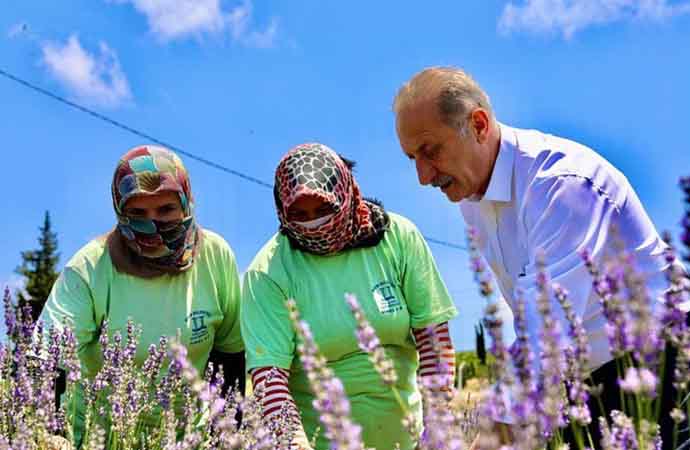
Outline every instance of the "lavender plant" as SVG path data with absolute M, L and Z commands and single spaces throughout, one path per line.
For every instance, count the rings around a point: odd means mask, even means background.
M 314 407 L 318 412 L 325 436 L 331 443 L 331 448 L 342 450 L 365 450 L 361 437 L 361 427 L 352 421 L 350 417 L 350 405 L 341 382 L 327 365 L 325 360 L 319 351 L 308 324 L 301 320 L 294 300 L 288 300 L 286 304 L 290 314 L 290 318 L 300 341 L 298 345 L 298 351 L 300 359 L 305 370 L 312 390 L 315 396 Z
M 148 357 L 141 367 L 133 362 L 141 330 L 130 321 L 127 325 L 124 337 L 117 333 L 109 337 L 107 322 L 103 325 L 100 336 L 104 366 L 93 378 L 82 377 L 77 354 L 77 342 L 68 327 L 62 332 L 43 330 L 39 321 L 34 331 L 28 309 L 14 307 L 10 294 L 6 289 L 3 300 L 8 338 L 0 347 L 0 449 L 25 450 L 66 450 L 78 448 L 98 450 L 168 450 L 201 449 L 288 450 L 290 443 L 285 438 L 285 428 L 281 429 L 282 439 L 269 424 L 263 422 L 260 404 L 260 388 L 249 398 L 232 389 L 224 396 L 219 392 L 223 382 L 221 370 L 214 377 L 209 370 L 206 377 L 201 376 L 186 358 L 186 348 L 176 340 L 170 344 L 165 337 L 148 349 Z M 59 370 L 65 370 L 66 390 L 60 407 L 55 409 L 55 383 Z M 86 406 L 83 419 L 75 416 L 74 405 L 78 396 L 83 396 Z M 236 417 L 240 409 L 244 414 L 243 423 L 237 423 Z M 287 426 L 288 421 L 280 416 L 277 422 Z
M 463 393 L 439 389 L 449 381 L 427 376 L 419 380 L 424 406 L 424 430 L 418 430 L 413 415 L 404 418 L 408 431 L 419 438 L 418 450 L 460 450 L 468 448 L 479 431 L 479 439 L 474 443 L 482 450 L 505 448 L 528 450 L 562 448 L 565 426 L 574 434 L 576 448 L 657 450 L 662 447 L 659 424 L 670 419 L 675 425 L 671 438 L 671 449 L 690 450 L 690 440 L 684 441 L 690 414 L 690 329 L 683 306 L 690 297 L 690 282 L 672 247 L 666 251 L 668 289 L 664 290 L 662 308 L 654 309 L 643 275 L 636 271 L 633 256 L 624 252 L 598 264 L 586 253 L 582 255 L 603 309 L 610 349 L 616 360 L 621 397 L 620 409 L 611 410 L 595 421 L 588 407 L 598 394 L 589 377 L 589 350 L 581 318 L 574 312 L 564 288 L 551 282 L 543 264 L 538 264 L 536 302 L 541 318 L 540 348 L 531 348 L 526 323 L 525 300 L 518 294 L 515 310 L 516 342 L 509 348 L 503 340 L 502 325 L 491 277 L 479 253 L 477 232 L 469 230 L 470 265 L 486 304 L 484 324 L 491 339 L 492 383 L 478 408 L 469 412 L 453 408 L 452 398 Z M 77 356 L 77 342 L 71 330 L 44 330 L 41 323 L 32 326 L 30 310 L 14 306 L 9 291 L 5 290 L 3 302 L 8 340 L 0 345 L 0 450 L 34 450 L 71 449 L 148 450 L 219 449 L 247 450 L 290 449 L 295 422 L 287 409 L 269 424 L 262 420 L 262 386 L 247 397 L 232 389 L 222 396 L 223 371 L 199 374 L 187 359 L 186 348 L 176 339 L 161 338 L 157 345 L 150 346 L 144 365 L 134 363 L 141 329 L 130 321 L 123 333 L 110 334 L 107 322 L 103 325 L 99 338 L 103 359 L 102 369 L 92 377 L 83 376 Z M 313 391 L 324 432 L 332 450 L 364 450 L 360 426 L 350 418 L 350 406 L 342 385 L 319 353 L 308 325 L 301 320 L 294 301 L 286 303 L 299 338 L 298 352 Z M 355 336 L 386 386 L 395 391 L 397 373 L 354 295 L 345 296 L 356 320 Z M 53 399 L 59 372 L 65 371 L 66 390 L 59 407 Z M 672 409 L 668 417 L 661 416 L 661 401 L 671 385 L 673 389 Z M 685 211 L 681 241 L 690 248 L 690 208 Z M 82 418 L 76 415 L 75 403 L 81 397 L 87 405 Z M 690 206 L 690 177 L 680 181 Z M 494 426 L 503 417 L 511 417 L 512 428 Z M 676 362 L 671 373 L 663 373 L 671 354 Z M 597 426 L 602 439 L 595 443 L 591 430 Z M 562 324 L 554 318 L 561 311 L 567 321 Z M 242 424 L 236 421 L 239 410 L 243 416 Z
M 679 432 L 687 432 L 687 418 L 689 414 L 690 354 L 687 314 L 680 306 L 687 303 L 690 283 L 671 248 L 666 253 L 668 287 L 663 308 L 655 309 L 643 275 L 636 270 L 632 256 L 624 251 L 597 266 L 587 252 L 582 255 L 592 277 L 594 290 L 600 298 L 605 318 L 611 353 L 615 356 L 621 393 L 621 410 L 610 410 L 593 425 L 599 427 L 601 441 L 594 442 L 591 432 L 592 415 L 589 407 L 591 396 L 598 397 L 597 389 L 589 380 L 589 350 L 581 319 L 573 311 L 566 290 L 550 281 L 542 263 L 538 263 L 536 303 L 542 320 L 538 349 L 530 349 L 524 319 L 524 299 L 518 298 L 515 312 L 516 340 L 510 351 L 511 360 L 509 365 L 497 322 L 491 279 L 478 253 L 477 232 L 469 229 L 470 264 L 483 297 L 488 299 L 485 319 L 493 341 L 491 351 L 498 364 L 495 382 L 487 396 L 484 411 L 490 417 L 500 420 L 507 410 L 503 394 L 510 392 L 511 401 L 512 440 L 496 434 L 501 427 L 492 426 L 488 418 L 481 427 L 480 448 L 497 448 L 502 443 L 511 442 L 514 448 L 561 448 L 563 429 L 568 425 L 574 435 L 577 448 L 630 449 L 659 449 L 662 445 L 659 424 L 670 419 L 676 423 L 670 448 L 679 449 L 690 448 L 690 441 L 678 442 Z M 678 354 L 672 378 L 675 391 L 671 399 L 661 399 L 669 391 L 660 383 L 664 378 L 665 359 Z M 560 348 L 562 332 L 552 310 L 551 296 L 557 300 L 567 320 L 568 332 L 567 347 Z M 662 401 L 672 401 L 675 406 L 668 417 L 661 417 Z M 529 369 L 536 350 L 540 369 L 538 377 Z
M 451 402 L 457 393 L 453 390 L 449 391 L 446 389 L 453 384 L 450 380 L 446 379 L 449 371 L 440 366 L 437 371 L 438 375 L 417 378 L 423 396 L 424 422 L 424 431 L 417 429 L 415 418 L 407 409 L 404 403 L 400 401 L 401 408 L 407 413 L 404 423 L 409 433 L 413 436 L 419 436 L 418 450 L 442 449 L 459 450 L 466 448 L 476 435 L 476 415 L 471 411 L 462 411 L 452 407 Z M 356 335 L 360 349 L 369 355 L 369 359 L 384 383 L 395 393 L 396 397 L 400 400 L 400 395 L 395 386 L 397 378 L 393 362 L 388 358 L 382 345 L 355 296 L 351 294 L 345 294 L 345 300 L 353 313 L 357 324 Z M 430 332 L 434 348 L 438 354 L 440 344 L 431 327 Z

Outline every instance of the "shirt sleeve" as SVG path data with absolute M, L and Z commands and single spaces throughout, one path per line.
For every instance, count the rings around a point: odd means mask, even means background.
M 72 268 L 66 267 L 61 273 L 53 286 L 39 318 L 43 323 L 46 334 L 53 327 L 57 332 L 61 332 L 67 327 L 71 328 L 77 342 L 77 352 L 80 360 L 83 360 L 83 354 L 87 345 L 97 338 L 99 326 L 96 322 L 92 296 L 90 288 L 83 278 Z
M 241 321 L 242 333 L 245 341 L 248 371 L 254 368 L 275 366 L 284 369 L 290 369 L 295 353 L 295 333 L 291 323 L 285 302 L 287 298 L 278 285 L 264 273 L 251 270 L 245 273 L 242 296 Z
M 406 231 L 402 239 L 403 245 L 402 289 L 410 315 L 410 328 L 421 328 L 431 325 L 439 324 L 448 321 L 457 315 L 457 311 L 442 279 L 427 243 L 413 224 L 412 229 Z
M 235 258 L 231 251 L 228 249 L 220 275 L 224 277 L 225 288 L 221 293 L 225 298 L 221 299 L 221 305 L 224 305 L 223 312 L 223 319 L 216 332 L 214 345 L 214 349 L 221 352 L 230 353 L 234 353 L 241 352 L 244 348 L 241 332 L 240 319 L 240 307 L 241 303 L 240 282 Z

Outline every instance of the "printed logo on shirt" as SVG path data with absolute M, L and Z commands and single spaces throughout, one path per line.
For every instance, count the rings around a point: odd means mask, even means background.
M 388 314 L 403 310 L 402 305 L 400 300 L 396 296 L 395 286 L 391 283 L 387 281 L 377 283 L 373 288 L 372 293 L 379 311 L 383 314 Z
M 202 310 L 193 311 L 186 319 L 186 320 L 191 328 L 191 336 L 190 343 L 193 344 L 201 343 L 207 339 L 209 335 L 209 331 L 205 321 L 211 315 L 208 311 Z

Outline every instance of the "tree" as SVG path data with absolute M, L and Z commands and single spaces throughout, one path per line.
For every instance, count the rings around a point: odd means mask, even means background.
M 22 306 L 28 303 L 31 307 L 33 320 L 36 321 L 50 293 L 52 287 L 59 274 L 56 270 L 59 258 L 57 251 L 57 234 L 52 231 L 49 212 L 46 210 L 43 226 L 39 228 L 40 232 L 38 249 L 21 252 L 22 263 L 15 271 L 25 278 L 25 285 L 24 292 L 19 292 L 17 296 L 19 305 Z
M 482 365 L 486 365 L 486 351 L 485 342 L 484 327 L 480 322 L 478 325 L 475 325 L 475 331 L 476 353 Z

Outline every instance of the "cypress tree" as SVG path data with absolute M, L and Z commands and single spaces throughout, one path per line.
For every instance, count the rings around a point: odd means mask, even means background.
M 476 350 L 476 354 L 480 361 L 482 365 L 486 365 L 486 351 L 485 342 L 484 327 L 480 322 L 478 325 L 475 325 L 475 336 Z
M 39 228 L 40 234 L 38 239 L 39 245 L 38 249 L 21 252 L 22 264 L 16 268 L 16 272 L 25 278 L 25 284 L 24 291 L 17 294 L 19 306 L 31 305 L 33 321 L 37 319 L 49 295 L 53 285 L 58 276 L 57 265 L 59 260 L 57 234 L 51 230 L 50 212 L 46 211 L 43 226 Z

